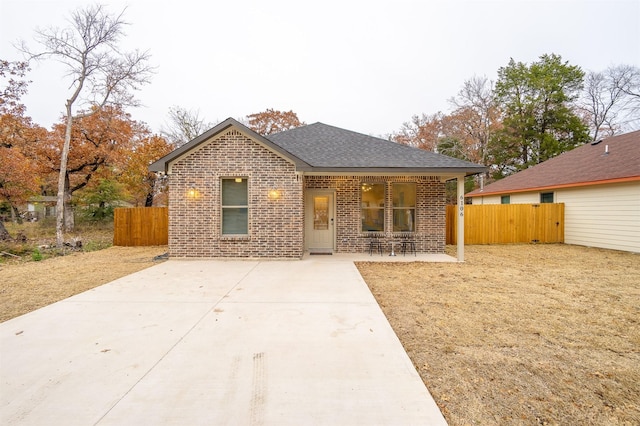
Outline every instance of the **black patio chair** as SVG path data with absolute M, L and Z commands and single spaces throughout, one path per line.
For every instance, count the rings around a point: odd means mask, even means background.
M 377 250 L 382 257 L 383 252 L 383 248 L 382 243 L 377 235 L 368 235 L 367 237 L 369 240 L 369 252 L 370 256 L 371 256 L 373 252 Z
M 404 235 L 401 240 L 401 248 L 403 255 L 407 256 L 406 255 L 407 249 L 415 255 L 413 256 L 417 256 L 416 250 L 416 246 L 415 237 L 411 235 Z

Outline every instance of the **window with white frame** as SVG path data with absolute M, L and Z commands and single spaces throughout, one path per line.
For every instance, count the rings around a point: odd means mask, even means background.
M 393 232 L 415 232 L 416 197 L 416 183 L 394 183 L 392 188 L 393 202 Z
M 369 183 L 363 182 L 361 185 L 361 232 L 384 232 L 384 219 L 385 197 L 385 183 Z
M 248 179 L 239 177 L 234 178 L 225 178 L 221 179 L 222 235 L 248 235 Z

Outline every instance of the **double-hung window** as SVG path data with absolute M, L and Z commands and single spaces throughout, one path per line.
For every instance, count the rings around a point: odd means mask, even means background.
M 225 178 L 221 180 L 222 227 L 222 235 L 248 235 L 248 179 L 239 177 L 237 178 Z
M 393 183 L 393 232 L 415 232 L 416 201 L 416 183 Z
M 384 232 L 384 226 L 385 190 L 385 183 L 361 183 L 361 232 Z

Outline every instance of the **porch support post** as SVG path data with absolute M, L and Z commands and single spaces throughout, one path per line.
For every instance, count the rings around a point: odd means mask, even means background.
M 457 258 L 458 262 L 464 262 L 464 208 L 465 204 L 464 195 L 464 190 L 465 176 L 460 174 L 457 178 L 457 243 Z

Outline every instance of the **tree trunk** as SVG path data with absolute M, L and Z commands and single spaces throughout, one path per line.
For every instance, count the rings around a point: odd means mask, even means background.
M 11 236 L 10 235 L 6 229 L 2 220 L 0 220 L 0 241 L 7 241 L 12 240 Z
M 65 222 L 65 186 L 67 175 L 67 165 L 70 146 L 72 125 L 73 119 L 71 112 L 72 101 L 70 99 L 66 104 L 66 121 L 67 119 L 65 137 L 62 151 L 58 181 L 58 186 L 56 210 L 56 244 L 57 248 L 62 248 L 64 244 L 64 233 L 63 233 Z
M 153 199 L 154 197 L 152 192 L 148 192 L 150 193 L 147 193 L 145 201 L 145 207 L 152 207 L 153 205 Z
M 12 205 L 11 207 L 12 211 L 12 215 L 15 223 L 20 224 L 24 223 L 23 222 L 23 220 L 17 207 L 18 206 Z
M 68 173 L 65 179 L 64 208 L 64 228 L 65 232 L 72 232 L 75 227 L 75 220 L 74 209 L 71 203 L 70 183 Z

